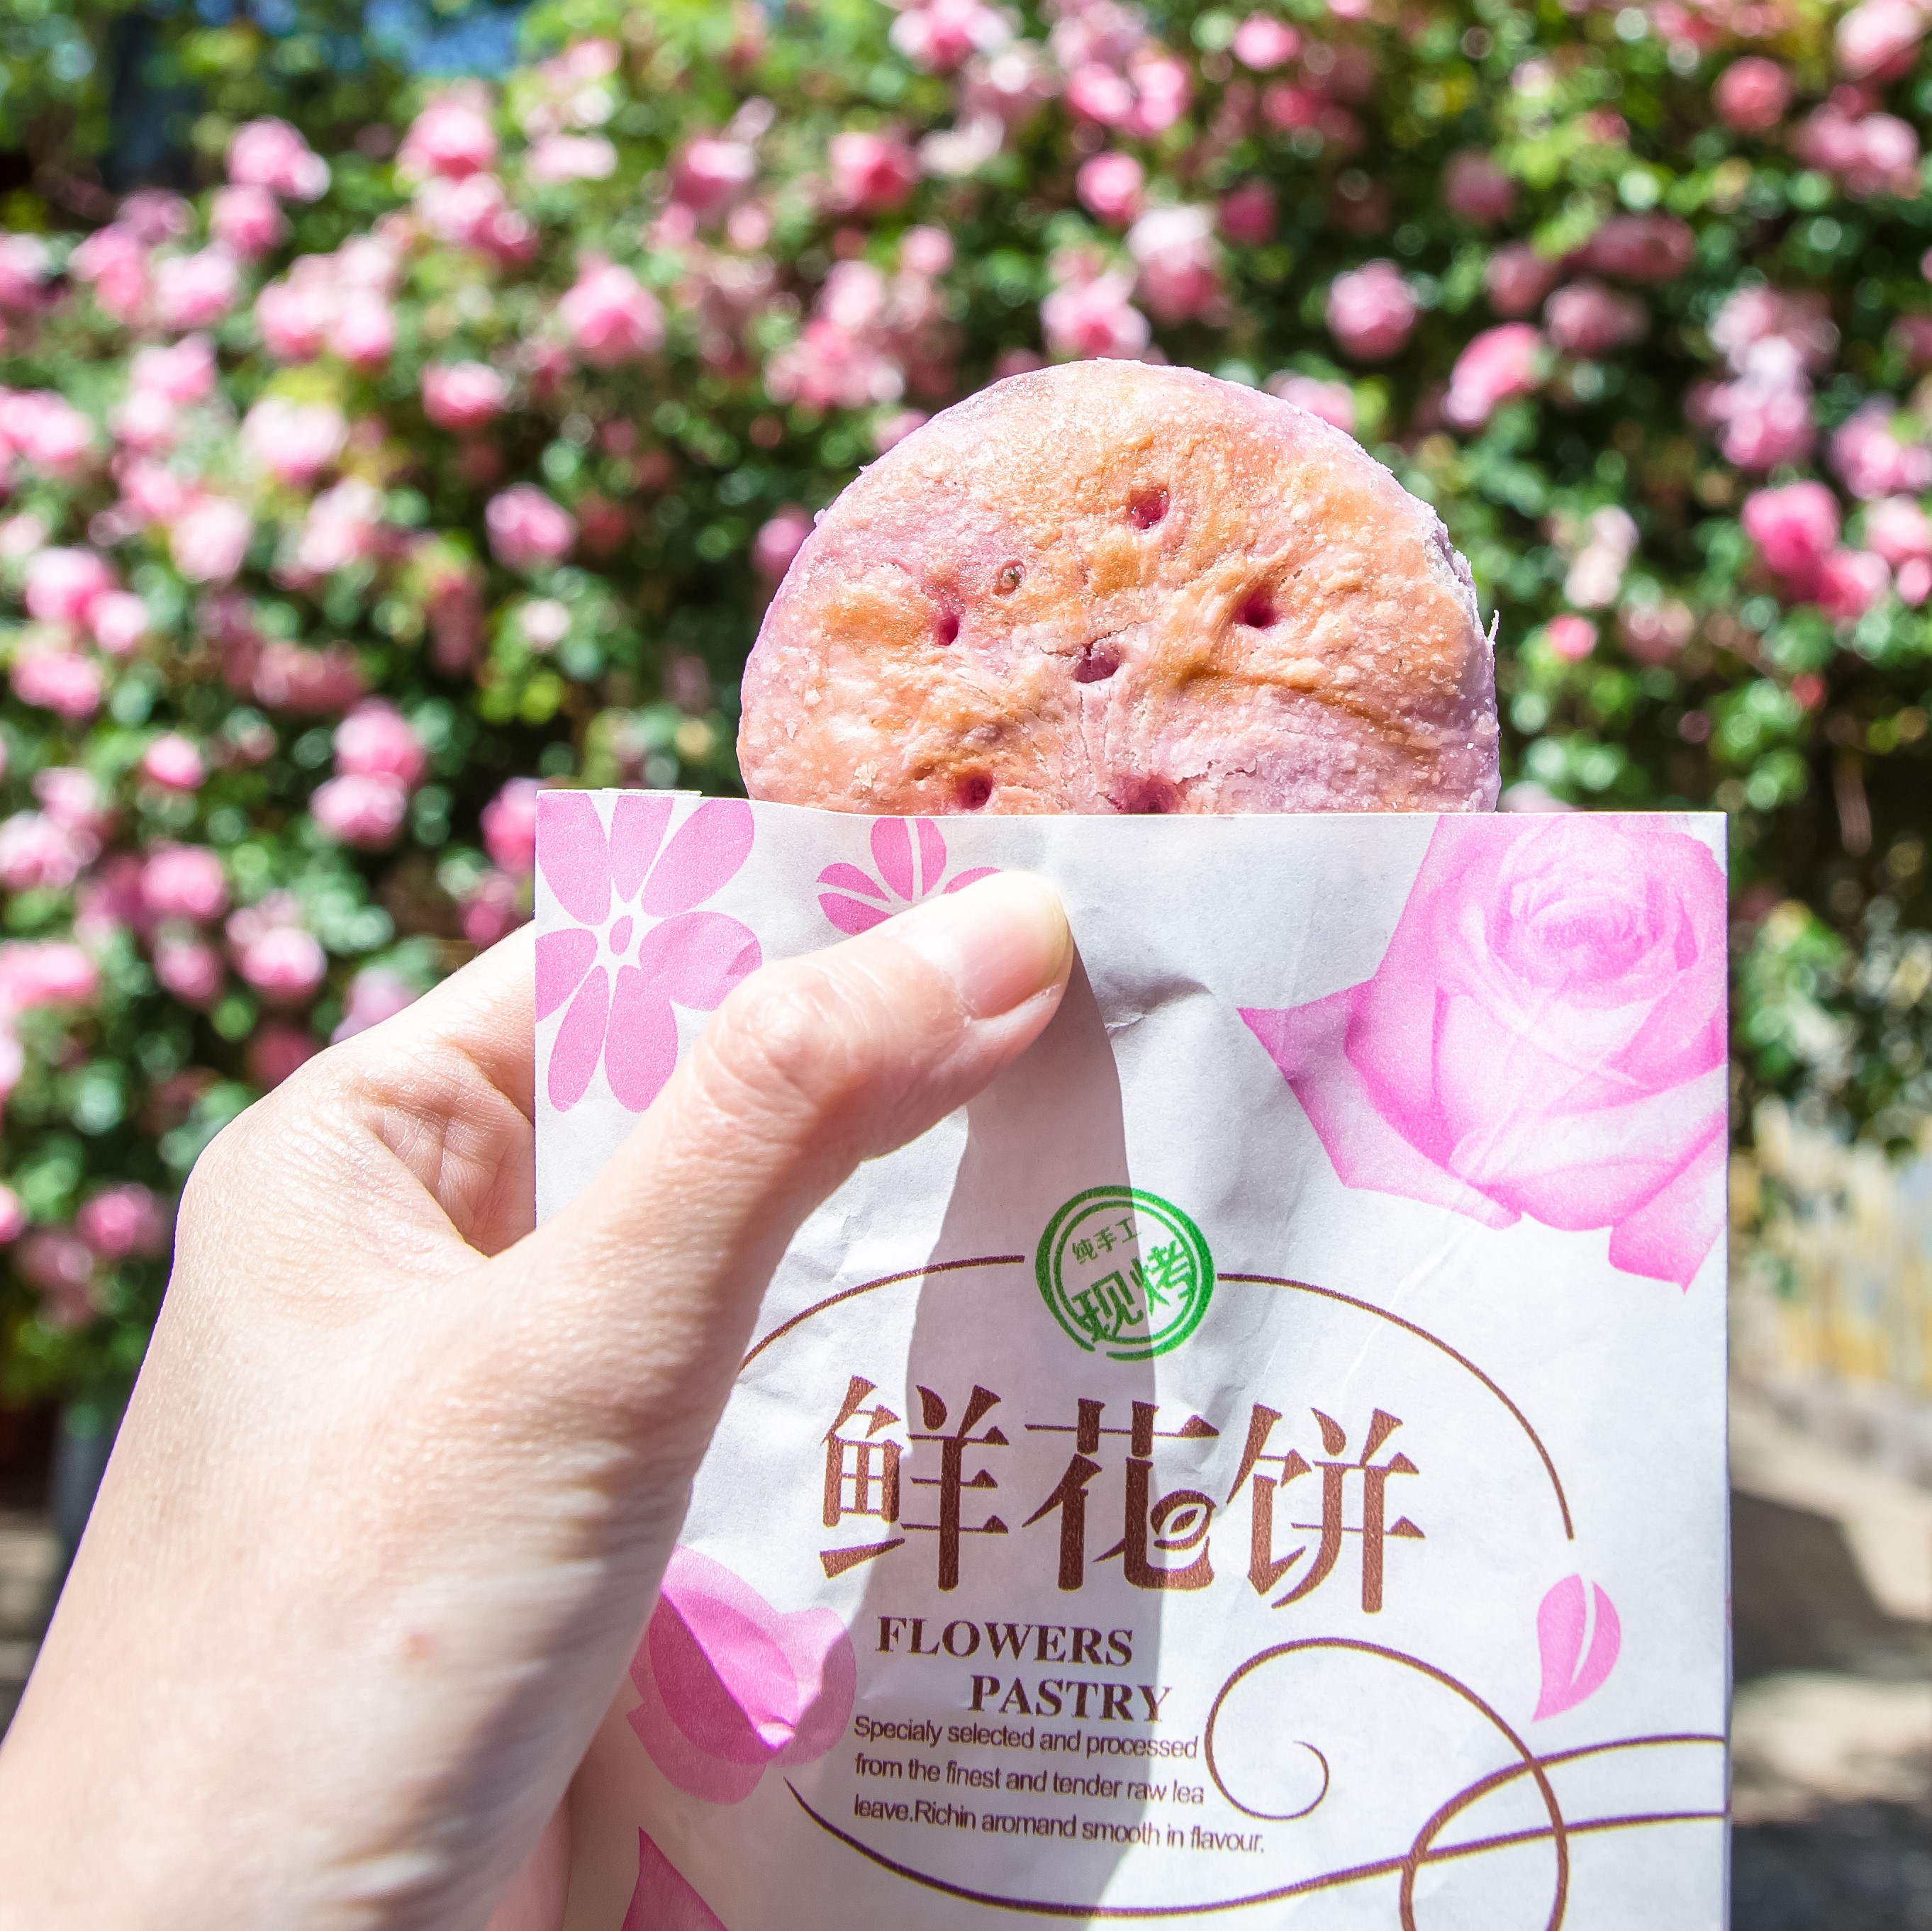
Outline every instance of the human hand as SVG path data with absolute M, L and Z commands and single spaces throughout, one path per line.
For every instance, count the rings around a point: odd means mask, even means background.
M 861 1161 L 911 1139 L 979 1090 L 1039 1033 L 1058 1004 L 1072 956 L 1064 914 L 1047 886 L 1008 873 L 935 901 L 813 958 L 767 966 L 734 992 L 597 1183 L 533 1233 L 532 947 L 527 932 L 499 946 L 400 1016 L 314 1060 L 214 1141 L 189 1181 L 165 1307 L 86 1538 L 0 1762 L 0 1925 L 7 1931 L 550 1931 L 561 1918 L 568 1845 L 562 1797 L 634 1653 L 768 1276 L 802 1218 Z

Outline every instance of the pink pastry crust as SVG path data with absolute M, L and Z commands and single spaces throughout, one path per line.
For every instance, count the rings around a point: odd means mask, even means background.
M 934 418 L 864 472 L 821 517 L 772 601 L 746 670 L 738 754 L 752 798 L 878 814 L 1490 809 L 1498 789 L 1492 664 L 1468 570 L 1436 517 L 1347 436 L 1288 403 L 1192 371 L 1100 360 L 1028 373 L 996 384 Z

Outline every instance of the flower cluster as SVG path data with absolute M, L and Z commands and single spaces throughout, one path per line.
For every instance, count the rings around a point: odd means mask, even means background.
M 1922 796 L 1932 709 L 1932 205 L 1913 125 L 1932 99 L 1924 14 L 1912 0 L 1868 0 L 1838 13 L 1670 0 L 1553 10 L 1360 0 L 1160 13 L 1123 0 L 851 0 L 807 12 L 543 0 L 529 20 L 534 57 L 499 85 L 438 83 L 332 122 L 340 87 L 242 116 L 232 73 L 198 125 L 202 189 L 66 202 L 16 193 L 0 246 L 0 1240 L 14 1258 L 0 1303 L 0 1369 L 22 1389 L 124 1371 L 154 1305 L 171 1197 L 209 1135 L 324 1042 L 370 1027 L 528 913 L 540 788 L 591 782 L 729 791 L 735 680 L 763 598 L 855 467 L 988 379 L 1061 358 L 1183 360 L 1284 397 L 1358 437 L 1442 509 L 1500 625 L 1512 806 L 1716 805 L 1731 813 L 1742 935 L 1796 898 L 1826 927 L 1927 920 Z M 1747 976 L 1739 1044 L 1750 1075 L 1884 1123 L 1932 1100 L 1924 984 L 1868 1055 L 1792 1053 Z M 166 28 L 197 72 L 218 73 L 235 44 L 184 16 Z

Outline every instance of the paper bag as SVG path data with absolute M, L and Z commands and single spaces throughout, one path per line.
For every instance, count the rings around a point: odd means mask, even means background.
M 964 1111 L 854 1176 L 803 1228 L 774 1279 L 647 1630 L 574 1793 L 570 1931 L 862 1931 L 1158 1920 L 1413 1931 L 1700 1931 L 1724 1924 L 1727 1642 L 1723 1212 L 1726 1090 L 1722 819 L 1680 815 L 878 819 L 664 794 L 550 792 L 538 818 L 538 1189 L 547 1216 L 590 1182 L 716 1006 L 760 961 L 812 950 L 996 868 L 1034 869 L 1063 894 L 1080 955 L 1061 1012 L 1035 1047 Z

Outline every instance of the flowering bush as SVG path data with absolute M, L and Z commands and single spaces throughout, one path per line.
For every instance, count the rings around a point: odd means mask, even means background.
M 160 1279 L 170 1201 L 212 1132 L 324 1042 L 375 1023 L 526 914 L 539 782 L 731 789 L 735 679 L 764 595 L 854 467 L 988 378 L 1057 357 L 1164 356 L 1272 388 L 1351 430 L 1442 510 L 1498 613 L 1511 807 L 1711 805 L 1731 814 L 1743 973 L 1738 1076 L 1902 1138 L 1928 1100 L 1927 985 L 1866 1000 L 1855 960 L 1923 919 L 1932 478 L 1932 208 L 1911 118 L 1932 104 L 1917 7 L 1869 0 L 1835 17 L 1779 0 L 1656 0 L 1619 7 L 1302 0 L 1272 13 L 1095 0 L 795 0 L 788 10 L 550 0 L 530 20 L 532 58 L 501 85 L 446 85 L 345 125 L 340 85 L 260 113 L 215 31 L 181 27 L 178 57 L 207 81 L 199 196 L 138 191 L 76 226 L 75 202 L 16 192 L 0 248 L 0 1072 L 6 1373 L 15 1393 L 112 1382 L 136 1360 Z

